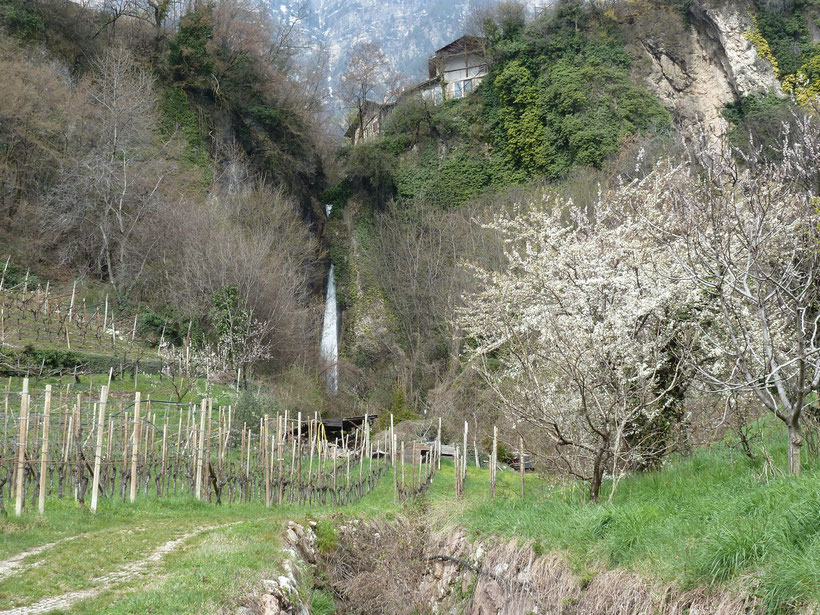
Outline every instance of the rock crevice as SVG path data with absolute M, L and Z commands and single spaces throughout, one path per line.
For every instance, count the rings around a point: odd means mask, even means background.
M 669 110 L 679 126 L 685 130 L 702 130 L 711 135 L 725 134 L 726 124 L 721 113 L 725 106 L 749 95 L 771 92 L 784 96 L 779 82 L 770 63 L 759 56 L 748 36 L 753 27 L 750 4 L 746 2 L 732 3 L 693 3 L 687 14 L 688 23 L 667 9 L 657 9 L 630 16 L 622 22 L 627 45 L 634 58 L 633 73 Z

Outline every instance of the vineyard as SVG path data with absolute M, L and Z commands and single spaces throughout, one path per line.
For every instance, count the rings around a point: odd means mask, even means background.
M 213 399 L 202 399 L 198 404 L 144 399 L 138 391 L 131 399 L 110 397 L 108 385 L 102 385 L 98 397 L 73 392 L 70 384 L 56 393 L 49 384 L 41 394 L 31 395 L 27 378 L 21 391 L 5 390 L 2 417 L 2 452 L 0 456 L 0 505 L 14 499 L 17 516 L 28 506 L 44 514 L 47 497 L 71 498 L 95 512 L 100 498 L 118 498 L 132 502 L 139 497 L 188 496 L 216 504 L 262 501 L 267 506 L 284 503 L 344 506 L 364 496 L 375 486 L 387 468 L 393 465 L 395 499 L 420 495 L 431 480 L 441 454 L 440 439 L 425 446 L 412 442 L 412 449 L 388 434 L 379 439 L 371 439 L 370 417 L 364 417 L 359 426 L 330 441 L 318 413 L 306 420 L 301 413 L 265 415 L 256 424 L 238 423 L 233 406 L 213 406 Z
M 137 339 L 138 315 L 118 315 L 107 294 L 97 301 L 89 302 L 85 296 L 81 297 L 76 280 L 67 292 L 54 292 L 49 283 L 34 285 L 28 274 L 22 279 L 9 284 L 4 271 L 0 276 L 0 371 L 12 374 L 45 376 L 68 372 L 76 374 L 107 371 L 112 367 L 119 373 L 136 370 L 155 372 L 161 371 L 163 363 L 156 350 L 139 343 Z

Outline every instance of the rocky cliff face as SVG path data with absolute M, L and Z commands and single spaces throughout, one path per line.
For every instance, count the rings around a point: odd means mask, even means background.
M 683 129 L 705 130 L 709 134 L 722 134 L 725 130 L 725 123 L 721 115 L 722 108 L 744 96 L 772 91 L 783 95 L 771 63 L 760 57 L 747 35 L 753 27 L 750 3 L 740 2 L 693 3 L 685 18 L 669 10 L 654 10 L 640 14 L 624 16 L 622 23 L 628 47 L 636 61 L 633 69 L 635 77 L 662 101 Z
M 438 48 L 462 34 L 465 18 L 475 5 L 487 5 L 491 0 L 345 0 L 310 0 L 307 5 L 304 24 L 313 40 L 326 46 L 330 55 L 330 83 L 331 87 L 343 70 L 351 49 L 357 42 L 372 41 L 381 45 L 394 69 L 413 79 L 422 77 L 426 69 L 426 59 Z M 279 2 L 269 0 L 271 10 L 283 16 L 293 15 L 301 3 L 290 0 Z

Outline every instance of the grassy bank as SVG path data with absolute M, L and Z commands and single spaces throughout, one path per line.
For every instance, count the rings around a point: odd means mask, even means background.
M 97 516 L 79 509 L 72 500 L 49 500 L 45 519 L 32 514 L 0 521 L 0 561 L 47 543 L 58 543 L 21 561 L 26 568 L 0 579 L 0 610 L 39 601 L 43 598 L 95 586 L 97 577 L 148 557 L 160 544 L 197 530 L 178 548 L 172 549 L 143 576 L 116 583 L 97 595 L 73 606 L 71 613 L 193 613 L 234 609 L 259 580 L 275 574 L 280 561 L 280 540 L 286 520 L 331 519 L 328 528 L 350 516 L 388 519 L 401 514 L 429 514 L 433 523 L 464 526 L 474 537 L 498 536 L 533 541 L 535 552 L 561 551 L 581 577 L 593 576 L 601 567 L 622 568 L 684 589 L 708 584 L 720 588 L 742 585 L 761 598 L 770 613 L 799 613 L 820 601 L 820 466 L 808 458 L 803 476 L 790 478 L 777 469 L 785 467 L 785 438 L 779 426 L 766 421 L 757 450 L 758 460 L 751 461 L 723 442 L 698 450 L 690 457 L 671 460 L 663 469 L 622 480 L 610 504 L 605 489 L 601 505 L 586 503 L 581 485 L 558 484 L 538 475 L 526 475 L 526 495 L 522 500 L 518 473 L 511 470 L 498 472 L 497 498 L 489 499 L 487 469 L 469 467 L 464 499 L 453 498 L 453 466 L 445 460 L 422 504 L 393 505 L 392 476 L 387 472 L 378 486 L 363 499 L 345 508 L 284 506 L 267 509 L 260 505 L 212 506 L 185 497 L 161 499 L 141 498 L 134 506 L 115 499 L 103 500 Z M 762 443 L 774 464 L 763 461 Z M 316 600 L 327 602 L 327 596 L 319 592 Z
M 583 502 L 581 486 L 560 486 L 528 476 L 526 498 L 520 499 L 517 473 L 500 472 L 500 497 L 490 501 L 486 486 L 487 472 L 470 468 L 465 500 L 455 512 L 447 491 L 449 469 L 441 474 L 433 495 L 433 514 L 465 527 L 475 536 L 497 535 L 534 541 L 535 552 L 562 551 L 582 574 L 593 574 L 596 566 L 621 567 L 661 581 L 671 581 L 684 589 L 705 584 L 720 587 L 739 582 L 761 598 L 770 613 L 799 612 L 808 605 L 820 602 L 820 469 L 816 461 L 805 459 L 805 470 L 801 477 L 788 477 L 778 470 L 786 467 L 785 432 L 777 425 L 765 423 L 762 442 L 772 459 L 775 471 L 764 460 L 760 443 L 753 462 L 722 443 L 696 451 L 690 458 L 672 460 L 661 470 L 628 478 L 618 485 L 612 503 L 592 504 Z

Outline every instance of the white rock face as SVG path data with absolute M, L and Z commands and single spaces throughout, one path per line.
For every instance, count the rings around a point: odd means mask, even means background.
M 637 19 L 628 48 L 638 60 L 635 64 L 634 72 L 650 91 L 658 96 L 682 128 L 701 130 L 713 135 L 723 134 L 727 128 L 720 111 L 727 104 L 737 101 L 740 97 L 771 91 L 783 95 L 780 85 L 769 62 L 758 55 L 757 51 L 746 35 L 753 27 L 748 1 L 695 5 L 690 14 L 690 27 L 686 27 L 681 20 L 667 17 L 655 29 L 645 21 L 655 18 L 662 19 L 656 15 L 647 15 Z

